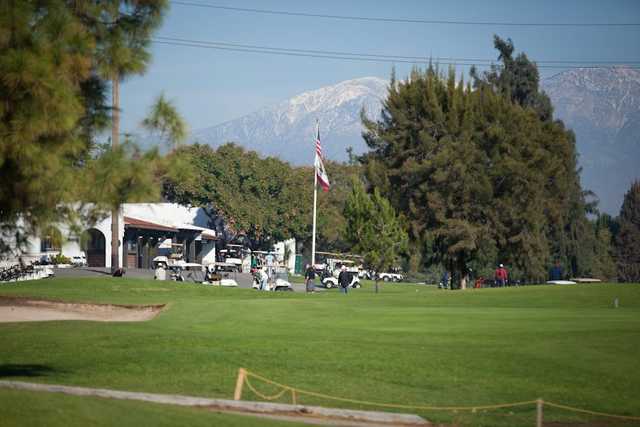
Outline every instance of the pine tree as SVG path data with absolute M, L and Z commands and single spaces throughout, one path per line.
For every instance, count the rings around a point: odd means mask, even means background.
M 353 245 L 353 250 L 363 255 L 365 265 L 370 269 L 378 273 L 387 271 L 398 264 L 400 255 L 407 250 L 408 237 L 395 211 L 388 200 L 382 196 L 376 188 L 371 196 L 366 193 L 361 183 L 355 181 L 350 195 L 345 205 L 344 214 L 347 222 L 346 231 L 347 238 Z M 376 294 L 379 290 L 379 282 L 376 274 L 375 288 Z
M 173 151 L 186 139 L 188 133 L 187 124 L 178 112 L 172 102 L 167 100 L 162 93 L 154 102 L 147 117 L 142 121 L 142 125 L 149 131 L 157 134 L 162 142 L 169 145 Z
M 379 121 L 372 121 L 362 116 L 366 131 L 363 136 L 371 151 L 360 157 L 367 181 L 390 200 L 394 207 L 405 214 L 413 248 L 423 252 L 423 259 L 428 263 L 438 262 L 464 280 L 468 267 L 487 272 L 498 261 L 510 265 L 516 278 L 529 281 L 544 281 L 551 259 L 560 257 L 572 273 L 585 271 L 594 247 L 586 244 L 584 239 L 591 227 L 586 215 L 589 208 L 579 183 L 574 136 L 561 122 L 551 121 L 551 109 L 545 107 L 547 98 L 538 88 L 537 68 L 523 53 L 513 58 L 513 43 L 495 39 L 505 68 L 496 68 L 481 78 L 474 73 L 474 86 L 455 81 L 453 70 L 444 78 L 431 66 L 424 71 L 414 70 L 406 81 L 397 82 L 394 77 Z
M 2 3 L 0 9 L 0 124 L 0 224 L 18 234 L 37 234 L 38 228 L 43 229 L 50 222 L 70 214 L 64 203 L 72 200 L 70 189 L 74 187 L 73 166 L 86 150 L 85 142 L 78 131 L 78 126 L 85 113 L 82 85 L 90 78 L 92 61 L 92 39 L 62 2 L 15 1 Z
M 624 199 L 619 216 L 619 230 L 616 242 L 617 268 L 618 280 L 622 282 L 640 282 L 640 181 L 636 181 L 631 186 Z
M 132 66 L 123 68 L 123 72 L 136 71 L 149 57 L 145 52 L 149 31 L 157 26 L 161 13 L 166 7 L 166 1 L 149 2 L 124 0 L 67 2 L 58 0 L 41 1 L 26 0 L 2 3 L 0 11 L 0 107 L 0 172 L 3 177 L 0 187 L 0 223 L 12 232 L 24 225 L 22 232 L 32 234 L 52 221 L 74 221 L 82 211 L 70 207 L 86 195 L 97 203 L 96 208 L 89 211 L 88 216 L 95 219 L 96 209 L 110 204 L 110 200 L 99 200 L 85 188 L 92 185 L 85 180 L 94 173 L 86 167 L 93 163 L 94 136 L 108 124 L 109 109 L 114 113 L 114 124 L 118 123 L 118 109 L 107 108 L 105 93 L 107 87 L 103 71 L 115 63 L 114 57 Z M 114 170 L 113 181 L 130 184 L 148 181 L 134 178 L 145 168 L 138 168 L 137 172 Z M 131 160 L 140 153 L 115 149 L 115 157 Z M 113 194 L 132 194 L 143 188 L 120 189 Z

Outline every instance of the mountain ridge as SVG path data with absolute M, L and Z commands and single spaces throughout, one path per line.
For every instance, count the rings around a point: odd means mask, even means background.
M 563 120 L 576 134 L 579 163 L 583 169 L 582 176 L 583 188 L 593 190 L 600 199 L 602 210 L 617 215 L 623 198 L 633 179 L 640 179 L 640 169 L 636 164 L 640 158 L 640 71 L 632 68 L 615 67 L 603 69 L 575 69 L 562 72 L 541 81 L 541 86 L 550 97 L 554 106 L 554 117 Z M 226 142 L 234 142 L 268 156 L 276 156 L 295 165 L 312 164 L 316 119 L 319 119 L 324 155 L 331 160 L 347 161 L 346 147 L 352 147 L 355 154 L 366 152 L 367 148 L 361 135 L 362 131 L 360 112 L 363 107 L 370 118 L 377 118 L 387 94 L 389 81 L 376 77 L 362 77 L 341 82 L 302 93 L 233 120 L 195 131 L 189 142 L 200 142 L 216 147 Z

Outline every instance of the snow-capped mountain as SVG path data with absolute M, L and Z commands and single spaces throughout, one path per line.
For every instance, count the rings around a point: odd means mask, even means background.
M 564 72 L 542 81 L 543 89 L 549 94 L 555 109 L 555 117 L 563 120 L 576 133 L 583 188 L 594 191 L 601 200 L 601 209 L 614 215 L 618 213 L 625 193 L 633 179 L 640 179 L 640 70 L 627 68 L 577 69 Z M 265 155 L 276 156 L 297 165 L 312 163 L 316 119 L 320 121 L 321 136 L 325 157 L 335 160 L 347 160 L 346 148 L 351 146 L 356 154 L 367 150 L 361 134 L 360 110 L 364 107 L 370 117 L 378 117 L 382 100 L 386 98 L 388 81 L 373 76 L 346 81 L 304 93 L 235 120 L 194 132 L 190 140 L 217 146 L 232 141 Z
M 373 77 L 366 77 L 343 82 L 304 93 L 235 120 L 194 132 L 190 140 L 217 146 L 229 141 L 233 141 L 265 155 L 276 156 L 295 164 L 311 164 L 313 160 L 316 120 L 319 120 L 323 150 L 326 158 L 337 160 L 347 159 L 346 148 L 352 146 L 356 154 L 365 151 L 365 144 L 361 137 L 362 126 L 360 119 L 360 112 L 363 107 L 369 116 L 375 117 L 379 115 L 382 100 L 386 97 L 388 81 Z
M 619 67 L 606 69 L 579 69 L 566 71 L 543 81 L 543 87 L 550 97 L 555 109 L 554 116 L 563 120 L 567 126 L 575 131 L 580 165 L 583 169 L 582 176 L 583 188 L 594 191 L 600 200 L 600 208 L 606 212 L 616 215 L 619 211 L 624 195 L 634 179 L 640 179 L 640 70 Z

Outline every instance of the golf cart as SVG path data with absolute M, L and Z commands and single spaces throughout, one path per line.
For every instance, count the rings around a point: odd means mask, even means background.
M 404 276 L 400 273 L 396 271 L 400 271 L 398 270 L 393 270 L 395 271 L 391 272 L 378 273 L 378 279 L 387 282 L 400 282 L 404 280 Z
M 283 266 L 277 265 L 274 269 L 267 282 L 267 290 L 274 291 L 293 291 L 293 288 L 289 280 L 287 268 Z M 258 290 L 260 289 L 260 276 L 256 270 L 256 272 L 253 279 L 252 288 Z
M 242 263 L 243 253 L 244 248 L 242 245 L 232 244 L 227 244 L 225 248 L 219 251 L 220 255 L 220 263 L 226 264 L 227 271 L 233 271 L 242 272 Z
M 203 284 L 208 284 L 226 287 L 237 287 L 236 274 L 237 272 L 232 268 L 236 265 L 217 262 L 206 265 Z
M 321 283 L 325 288 L 329 289 L 333 287 L 337 287 L 339 285 L 338 280 L 339 275 L 343 266 L 346 266 L 346 271 L 351 277 L 351 281 L 349 287 L 354 288 L 361 288 L 358 267 L 355 266 L 355 261 L 340 259 L 334 259 L 330 258 L 326 260 L 326 268 L 320 273 Z
M 159 267 L 166 269 L 185 263 L 183 256 L 183 244 L 172 243 L 170 239 L 167 239 L 158 246 L 160 255 L 154 257 L 152 261 L 154 269 Z
M 183 282 L 187 279 L 191 279 L 195 282 L 202 282 L 204 277 L 202 265 L 197 263 L 189 263 L 183 260 L 183 244 L 173 243 L 168 239 L 159 245 L 159 249 L 164 253 L 152 259 L 154 269 L 162 269 L 170 271 L 170 276 L 172 280 Z

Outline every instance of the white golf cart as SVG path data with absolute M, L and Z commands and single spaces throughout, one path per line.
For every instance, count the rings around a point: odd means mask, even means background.
M 204 269 L 202 265 L 198 263 L 189 263 L 183 260 L 183 245 L 174 243 L 168 239 L 159 245 L 159 249 L 164 251 L 165 254 L 157 256 L 152 260 L 153 266 L 156 270 L 161 268 L 170 272 L 171 279 L 177 281 L 182 282 L 189 279 L 200 284 L 204 279 Z
M 359 271 L 354 261 L 349 260 L 328 258 L 326 261 L 326 267 L 320 274 L 321 284 L 328 289 L 339 286 L 338 279 L 342 266 L 346 266 L 346 271 L 351 277 L 351 281 L 348 287 L 355 288 L 360 288 L 361 286 L 359 276 Z
M 242 261 L 244 249 L 243 245 L 231 244 L 227 244 L 225 248 L 219 251 L 221 257 L 220 261 L 228 266 L 228 271 L 232 271 L 241 272 L 242 268 L 243 261 Z
M 234 267 L 234 264 L 230 264 L 217 262 L 208 264 L 205 269 L 205 275 L 203 283 L 225 287 L 237 287 L 238 285 L 236 278 L 236 271 L 232 269 L 231 272 L 229 269 Z
M 378 279 L 387 282 L 400 282 L 404 280 L 404 276 L 400 273 L 394 272 L 385 272 L 383 273 L 378 273 Z
M 283 266 L 277 265 L 274 269 L 267 282 L 267 290 L 274 291 L 293 291 L 293 287 L 289 281 L 288 272 L 287 268 Z M 252 285 L 252 289 L 260 290 L 261 287 L 259 274 L 254 274 L 254 277 Z

